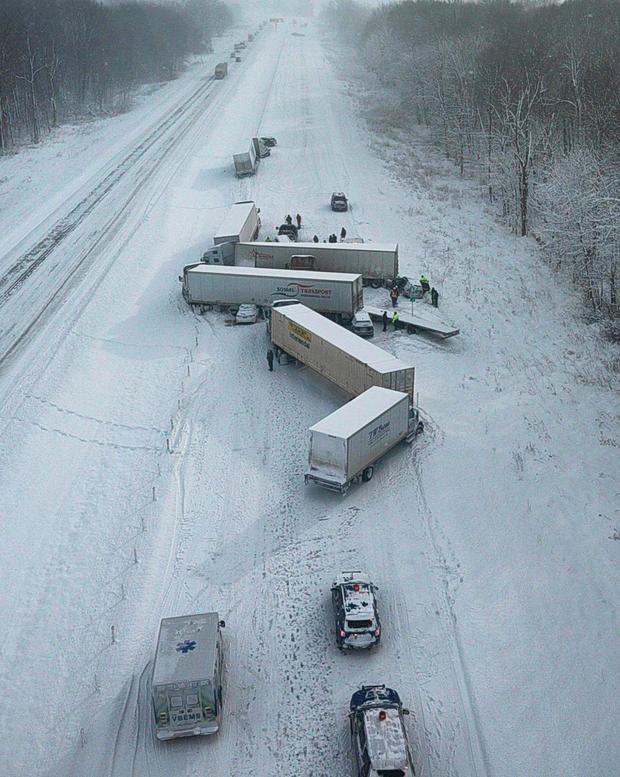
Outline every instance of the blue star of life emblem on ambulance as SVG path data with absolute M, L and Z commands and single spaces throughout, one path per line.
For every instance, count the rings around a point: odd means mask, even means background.
M 182 654 L 187 654 L 188 652 L 193 650 L 196 646 L 196 640 L 186 640 L 177 644 L 176 651 L 184 653 Z

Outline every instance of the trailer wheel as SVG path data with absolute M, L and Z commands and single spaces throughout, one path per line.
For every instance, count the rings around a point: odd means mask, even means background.
M 382 288 L 383 284 L 382 280 L 378 279 L 373 279 L 371 282 L 371 286 L 373 289 L 377 289 Z
M 412 325 L 408 325 L 407 328 L 407 332 L 410 334 L 416 334 L 417 332 L 416 328 Z
M 370 466 L 363 471 L 362 478 L 363 482 L 368 482 L 372 479 L 374 472 L 374 467 Z

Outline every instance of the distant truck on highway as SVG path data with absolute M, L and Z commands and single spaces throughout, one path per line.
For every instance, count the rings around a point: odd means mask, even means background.
M 232 243 L 252 241 L 258 236 L 261 224 L 259 212 L 253 201 L 241 201 L 235 203 L 230 209 L 224 221 L 213 238 L 214 245 L 218 245 L 226 243 Z
M 183 293 L 188 303 L 195 305 L 232 306 L 250 303 L 269 310 L 274 300 L 290 300 L 302 302 L 314 310 L 342 321 L 349 321 L 363 305 L 363 292 L 361 275 L 261 269 L 246 267 L 232 267 L 210 266 L 202 263 L 185 267 L 183 278 Z
M 408 394 L 373 386 L 310 428 L 309 466 L 305 476 L 305 484 L 312 482 L 324 488 L 344 494 L 353 482 L 371 480 L 376 462 L 401 441 L 411 442 L 423 428 L 417 408 L 411 407 Z
M 248 151 L 243 153 L 233 155 L 233 160 L 235 171 L 235 175 L 238 177 L 244 177 L 254 175 L 256 171 L 259 162 L 259 158 L 256 153 L 255 148 L 253 143 L 251 143 Z
M 324 272 L 340 272 L 360 274 L 366 283 L 378 288 L 398 275 L 398 244 L 327 243 L 273 242 L 241 242 L 231 245 L 222 244 L 204 253 L 202 261 L 211 264 L 246 266 L 275 269 L 295 269 L 296 267 Z
M 279 306 L 276 302 L 272 307 L 268 329 L 274 346 L 331 381 L 351 396 L 358 396 L 372 386 L 392 389 L 408 394 L 410 405 L 414 405 L 414 366 L 395 357 L 314 311 L 302 304 Z
M 180 737 L 213 734 L 218 730 L 221 721 L 223 697 L 222 693 L 223 651 L 221 628 L 225 625 L 216 612 L 166 618 L 161 621 L 151 684 L 153 709 L 157 739 L 166 740 Z
M 214 77 L 219 80 L 223 79 L 227 76 L 228 72 L 228 63 L 224 62 L 222 63 L 218 63 L 215 68 Z
M 256 172 L 260 159 L 270 155 L 270 149 L 258 138 L 252 138 L 250 144 L 249 151 L 242 153 L 233 155 L 233 160 L 235 171 L 237 177 L 253 176 Z

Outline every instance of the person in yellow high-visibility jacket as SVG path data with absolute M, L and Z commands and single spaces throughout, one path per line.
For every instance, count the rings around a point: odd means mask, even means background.
M 393 313 L 391 321 L 392 321 L 393 326 L 394 330 L 398 329 L 399 320 L 400 318 L 399 314 L 397 310 L 396 309 Z

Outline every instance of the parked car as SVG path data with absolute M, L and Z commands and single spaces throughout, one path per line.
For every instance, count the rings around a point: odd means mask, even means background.
M 265 145 L 269 147 L 274 147 L 277 145 L 277 141 L 275 137 L 260 137 L 260 141 Z
M 369 314 L 362 310 L 354 314 L 351 325 L 351 328 L 353 332 L 361 337 L 370 338 L 374 336 L 374 326 L 371 318 Z
M 259 314 L 257 306 L 254 304 L 246 303 L 248 304 L 241 304 L 238 309 L 235 318 L 237 324 L 251 324 L 257 322 Z
M 238 63 L 242 61 L 241 57 L 240 56 L 236 56 L 235 59 L 236 62 Z
M 285 224 L 281 224 L 278 230 L 278 236 L 287 236 L 292 241 L 296 242 L 298 238 L 298 229 L 296 225 L 284 223 Z
M 333 192 L 331 198 L 331 207 L 332 211 L 343 212 L 348 210 L 348 202 L 347 198 L 343 192 Z
M 380 643 L 381 629 L 375 596 L 376 587 L 367 575 L 359 571 L 347 571 L 340 574 L 333 583 L 331 590 L 336 626 L 336 641 L 339 649 L 364 649 Z
M 411 777 L 415 775 L 404 717 L 410 712 L 403 707 L 397 692 L 383 685 L 361 686 L 351 698 L 349 715 L 355 777 L 370 777 L 370 775 L 389 775 L 389 777 Z

